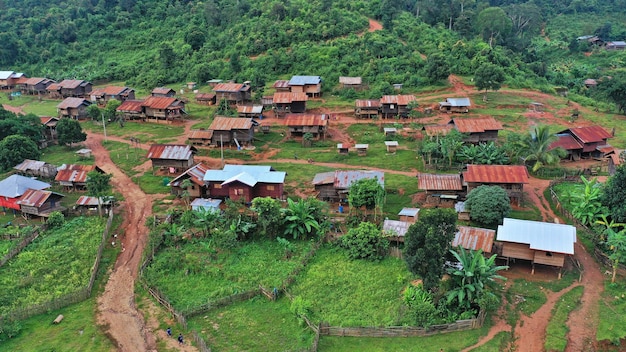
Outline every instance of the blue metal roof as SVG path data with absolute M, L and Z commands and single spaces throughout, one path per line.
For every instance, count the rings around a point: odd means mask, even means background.
M 191 205 L 193 210 L 198 210 L 199 208 L 210 209 L 219 209 L 219 205 L 221 204 L 222 200 L 218 199 L 211 199 L 197 198 L 192 201 L 190 205 Z
M 51 187 L 51 185 L 47 183 L 34 179 L 15 174 L 5 179 L 0 182 L 0 196 L 11 198 L 15 198 L 19 197 L 25 193 L 28 189 L 41 190 L 46 189 Z
M 258 182 L 265 183 L 283 183 L 287 172 L 276 171 L 272 171 L 271 166 L 251 165 L 235 165 L 229 164 L 224 166 L 223 170 L 208 170 L 204 176 L 204 181 L 210 181 L 217 182 L 221 181 L 225 184 L 235 181 L 239 181 L 252 186 Z
M 321 80 L 320 76 L 292 76 L 292 77 L 289 82 L 289 85 L 299 86 L 303 85 L 314 84 L 318 84 L 322 81 Z

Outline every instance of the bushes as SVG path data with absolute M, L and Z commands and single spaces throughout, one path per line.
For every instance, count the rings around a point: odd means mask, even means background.
M 387 254 L 389 244 L 388 240 L 383 237 L 380 230 L 373 224 L 369 222 L 362 222 L 355 228 L 351 228 L 346 235 L 341 238 L 340 246 L 347 250 L 348 255 L 350 259 L 382 260 Z
M 467 197 L 466 206 L 469 210 L 471 219 L 485 225 L 494 225 L 500 223 L 505 216 L 507 216 L 511 209 L 510 200 L 506 191 L 502 188 L 498 186 L 490 186 L 482 185 L 470 191 Z

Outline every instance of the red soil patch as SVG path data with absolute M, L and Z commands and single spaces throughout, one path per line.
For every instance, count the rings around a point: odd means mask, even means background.
M 384 29 L 381 23 L 375 20 L 371 19 L 369 19 L 369 25 L 368 32 L 372 32 L 380 30 Z

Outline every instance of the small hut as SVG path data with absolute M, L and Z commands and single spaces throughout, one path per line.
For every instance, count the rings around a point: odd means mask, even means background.
M 350 144 L 346 143 L 338 143 L 337 146 L 338 154 L 343 155 L 348 155 L 349 153 Z
M 367 151 L 369 147 L 369 145 L 367 144 L 356 144 L 355 147 L 359 156 L 363 156 L 367 155 Z
M 77 155 L 81 158 L 90 158 L 92 155 L 92 150 L 90 149 L 84 148 L 77 151 L 76 152 Z
M 396 141 L 385 141 L 385 144 L 387 149 L 387 153 L 394 153 L 395 155 L 398 146 L 398 142 Z
M 420 210 L 420 208 L 403 208 L 398 214 L 401 221 L 403 221 L 411 223 L 415 223 L 418 219 L 418 215 Z
M 529 110 L 536 112 L 544 112 L 544 104 L 537 102 L 531 102 L 529 105 Z
M 395 136 L 397 132 L 397 129 L 393 127 L 387 127 L 383 129 L 384 131 L 384 135 L 387 136 Z

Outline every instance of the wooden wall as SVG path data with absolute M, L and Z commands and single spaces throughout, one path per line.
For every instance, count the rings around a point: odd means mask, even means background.
M 555 266 L 559 267 L 563 267 L 565 262 L 565 254 L 559 253 L 551 253 L 551 255 L 547 255 L 548 252 L 536 250 L 534 257 L 534 263 Z
M 502 242 L 502 256 L 512 258 L 530 260 L 534 260 L 535 256 L 535 251 L 531 249 L 528 244 L 523 244 L 507 242 Z

